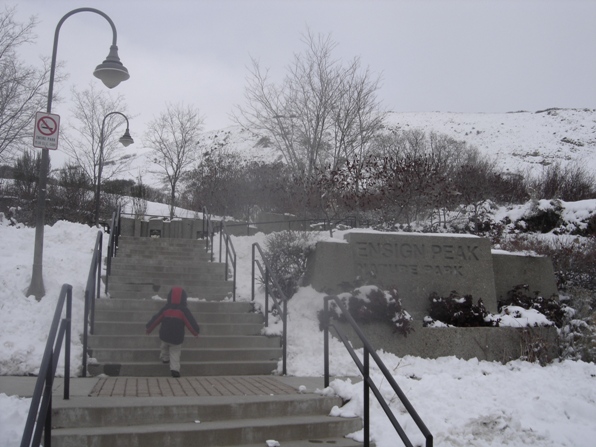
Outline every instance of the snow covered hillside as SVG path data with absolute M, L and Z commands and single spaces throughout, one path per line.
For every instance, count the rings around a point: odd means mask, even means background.
M 402 129 L 422 129 L 428 132 L 432 131 L 448 135 L 478 148 L 482 153 L 495 158 L 499 167 L 505 170 L 515 171 L 529 167 L 534 168 L 558 162 L 579 162 L 592 171 L 596 170 L 596 109 L 549 109 L 544 111 L 532 112 L 523 111 L 511 113 L 489 114 L 442 113 L 438 112 L 414 113 L 390 113 L 388 122 Z
M 433 112 L 389 113 L 386 122 L 388 126 L 395 126 L 404 130 L 415 129 L 447 135 L 476 147 L 484 154 L 495 159 L 501 170 L 515 172 L 529 168 L 539 170 L 543 166 L 559 161 L 563 163 L 577 162 L 596 173 L 596 109 L 549 109 L 544 111 L 531 112 L 525 111 L 510 113 L 457 113 Z M 201 139 L 201 147 L 206 148 L 220 147 L 224 150 L 238 154 L 247 159 L 271 161 L 280 159 L 280 155 L 271 148 L 259 144 L 259 138 L 237 126 L 233 126 L 223 129 L 205 132 Z M 151 171 L 150 154 L 149 150 L 136 148 L 129 153 L 136 157 L 131 168 L 119 177 L 135 179 L 141 174 L 145 183 L 152 185 L 159 185 Z

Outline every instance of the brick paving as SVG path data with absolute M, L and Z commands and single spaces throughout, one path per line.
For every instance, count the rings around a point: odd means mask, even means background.
M 230 376 L 228 377 L 185 377 L 181 378 L 159 377 L 108 377 L 100 378 L 88 396 L 95 397 L 183 397 L 206 396 L 245 396 L 268 395 L 286 395 L 299 393 L 296 389 L 283 383 L 272 376 Z

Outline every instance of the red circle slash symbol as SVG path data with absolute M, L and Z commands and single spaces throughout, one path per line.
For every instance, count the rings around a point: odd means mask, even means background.
M 45 136 L 49 136 L 53 135 L 56 131 L 58 126 L 55 120 L 52 117 L 46 116 L 39 119 L 37 124 L 37 128 L 40 133 Z

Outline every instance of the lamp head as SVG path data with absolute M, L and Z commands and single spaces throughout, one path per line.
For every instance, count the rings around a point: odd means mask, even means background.
M 129 132 L 129 129 L 127 128 L 124 134 L 119 140 L 119 141 L 124 147 L 128 147 L 129 145 L 134 143 L 134 141 Z
M 130 76 L 127 70 L 120 61 L 118 54 L 118 48 L 116 45 L 112 45 L 105 61 L 96 67 L 93 74 L 105 84 L 110 89 L 115 87 L 120 84 L 120 82 L 127 80 Z

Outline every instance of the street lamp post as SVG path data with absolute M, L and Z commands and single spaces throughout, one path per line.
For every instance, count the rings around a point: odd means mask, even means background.
M 129 120 L 123 113 L 114 111 L 107 114 L 103 118 L 100 136 L 100 145 L 98 169 L 97 184 L 95 199 L 95 225 L 98 226 L 99 222 L 100 195 L 101 187 L 101 179 L 103 164 L 104 137 L 105 125 L 106 120 L 109 116 L 117 114 L 122 116 L 126 121 L 126 130 L 123 136 L 118 140 L 124 147 L 128 147 L 129 145 L 135 143 L 129 132 Z
M 97 66 L 93 74 L 98 78 L 109 88 L 114 88 L 121 82 L 127 80 L 130 76 L 127 69 L 123 65 L 118 57 L 117 32 L 114 24 L 110 18 L 103 12 L 93 8 L 79 8 L 71 11 L 62 17 L 58 23 L 55 31 L 54 38 L 49 80 L 47 104 L 47 114 L 51 113 L 56 60 L 59 32 L 62 25 L 67 18 L 79 12 L 92 12 L 100 15 L 108 21 L 112 29 L 113 38 L 109 53 L 104 62 Z M 39 177 L 34 254 L 31 282 L 27 291 L 27 296 L 34 295 L 38 301 L 45 295 L 45 288 L 43 280 L 43 252 L 47 179 L 49 163 L 49 149 L 43 148 Z

